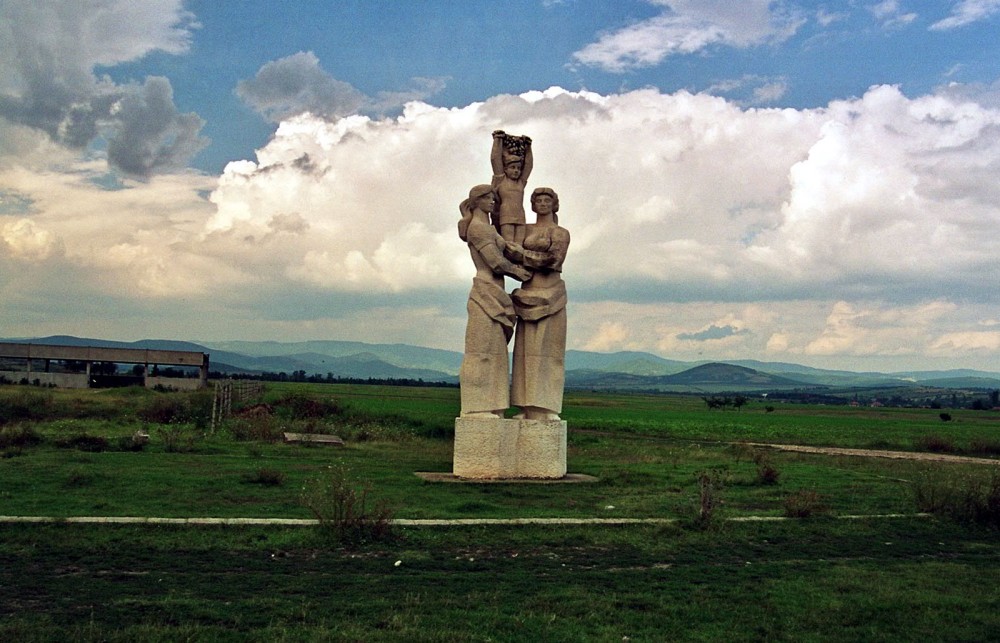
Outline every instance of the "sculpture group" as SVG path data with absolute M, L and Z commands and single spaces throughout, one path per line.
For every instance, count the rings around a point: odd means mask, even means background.
M 535 188 L 530 197 L 531 210 L 537 215 L 534 224 L 526 224 L 523 197 L 532 165 L 531 139 L 498 131 L 493 134 L 492 166 L 494 175 L 491 184 L 475 185 L 460 206 L 459 236 L 467 243 L 477 271 L 470 294 L 464 357 L 460 372 L 462 416 L 503 416 L 511 404 L 519 409 L 515 418 L 557 420 L 562 406 L 566 333 L 566 289 L 561 274 L 570 239 L 569 232 L 558 224 L 559 200 L 554 190 L 546 187 Z M 508 345 L 514 336 L 513 369 L 508 375 Z M 506 293 L 504 276 L 522 282 L 510 293 Z
M 565 377 L 566 313 L 566 289 L 561 274 L 570 240 L 569 232 L 558 224 L 559 199 L 554 189 L 539 186 L 530 195 L 530 205 L 537 218 L 534 224 L 526 224 L 524 197 L 533 162 L 530 137 L 494 132 L 491 159 L 493 174 L 491 183 L 474 186 L 460 206 L 459 235 L 468 245 L 476 271 L 467 306 L 468 314 L 464 358 L 460 369 L 461 417 L 456 421 L 455 474 L 471 477 L 559 477 L 565 473 L 565 423 L 560 421 Z M 505 277 L 521 283 L 508 294 Z M 511 420 L 502 419 L 512 404 L 518 410 Z M 508 345 L 513 337 L 513 362 L 508 361 Z

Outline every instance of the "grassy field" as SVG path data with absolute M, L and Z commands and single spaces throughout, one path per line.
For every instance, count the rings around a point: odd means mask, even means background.
M 698 396 L 590 393 L 569 391 L 566 396 L 564 416 L 572 429 L 617 432 L 650 436 L 701 441 L 739 441 L 787 443 L 808 445 L 909 450 L 920 450 L 920 439 L 928 435 L 944 435 L 959 449 L 971 447 L 975 441 L 1000 442 L 997 429 L 1000 419 L 997 413 L 965 410 L 947 410 L 953 420 L 943 423 L 940 410 L 908 408 L 854 408 L 847 406 L 775 404 L 759 398 L 740 410 L 708 410 L 704 401 Z M 306 384 L 270 384 L 271 397 L 279 396 L 290 390 L 308 391 L 310 395 L 337 398 L 354 409 L 382 417 L 397 416 L 419 424 L 428 433 L 448 434 L 459 409 L 458 390 L 453 388 L 423 388 Z
M 672 522 L 659 525 L 396 527 L 390 533 L 347 542 L 326 527 L 218 527 L 0 523 L 0 640 L 600 640 L 989 640 L 1000 630 L 1000 550 L 998 524 L 955 511 L 953 518 L 918 516 L 920 492 L 973 488 L 996 500 L 997 467 L 788 453 L 746 446 L 743 441 L 915 450 L 944 443 L 950 451 L 988 455 L 998 436 L 998 415 L 986 412 L 952 412 L 952 422 L 942 422 L 937 411 L 829 407 L 749 405 L 741 411 L 709 411 L 697 397 L 569 394 L 565 416 L 570 425 L 569 470 L 599 477 L 598 483 L 568 485 L 438 484 L 422 481 L 415 471 L 451 471 L 450 429 L 459 406 L 456 389 L 286 384 L 269 386 L 264 406 L 212 432 L 209 427 L 210 397 L 135 389 L 71 392 L 0 386 L 0 515 L 310 518 L 318 482 L 345 475 L 352 489 L 369 488 L 371 505 L 386 505 L 395 518 L 661 518 Z M 347 438 L 346 448 L 310 447 L 272 441 L 283 430 L 332 432 Z M 810 517 L 778 522 L 733 521 L 805 514 Z M 149 445 L 134 446 L 135 431 L 148 432 Z M 895 518 L 844 519 L 844 516 L 902 514 Z

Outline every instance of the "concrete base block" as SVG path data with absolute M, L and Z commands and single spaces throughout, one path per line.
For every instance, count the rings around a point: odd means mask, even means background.
M 456 419 L 453 464 L 453 472 L 456 477 L 472 479 L 556 479 L 566 476 L 567 424 L 563 420 L 525 420 L 479 417 L 460 417 Z

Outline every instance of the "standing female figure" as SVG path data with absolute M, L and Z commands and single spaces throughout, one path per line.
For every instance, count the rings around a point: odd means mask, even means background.
M 507 253 L 516 262 L 533 270 L 534 275 L 511 294 L 517 317 L 512 374 L 511 403 L 521 409 L 518 417 L 529 419 L 558 420 L 562 405 L 565 376 L 566 316 L 566 289 L 561 273 L 570 241 L 569 232 L 558 225 L 558 195 L 550 188 L 538 188 L 531 194 L 531 206 L 537 217 L 536 223 L 527 226 L 523 245 L 508 244 Z
M 490 216 L 495 206 L 495 196 L 491 185 L 477 185 L 470 190 L 468 199 L 464 200 L 459 207 L 462 217 L 458 224 L 459 238 L 467 242 L 476 271 L 467 305 L 468 319 L 465 338 L 465 351 L 460 370 L 461 416 L 502 416 L 509 406 L 508 346 L 516 319 L 511 299 L 504 289 L 504 274 L 522 281 L 532 278 L 530 271 L 513 263 L 504 256 L 505 243 L 491 223 Z

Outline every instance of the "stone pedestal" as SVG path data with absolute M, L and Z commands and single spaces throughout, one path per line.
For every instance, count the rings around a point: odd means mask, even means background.
M 455 423 L 453 470 L 454 476 L 471 479 L 557 479 L 566 476 L 567 424 L 563 420 L 526 420 L 479 417 L 458 417 Z

